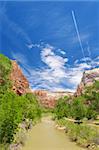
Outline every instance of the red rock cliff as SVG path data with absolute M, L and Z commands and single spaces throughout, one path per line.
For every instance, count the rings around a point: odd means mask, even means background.
M 83 75 L 82 79 L 80 84 L 78 85 L 77 90 L 75 94 L 75 96 L 79 96 L 84 93 L 84 90 L 85 86 L 89 86 L 93 84 L 95 81 L 95 80 L 99 80 L 99 68 L 94 68 L 96 69 L 89 70 L 84 72 Z
M 73 95 L 73 93 L 64 91 L 59 91 L 53 92 L 42 90 L 34 90 L 33 93 L 38 96 L 38 97 L 40 104 L 47 108 L 54 108 L 55 105 L 58 99 L 65 96 L 69 96 Z
M 21 95 L 27 93 L 29 89 L 29 84 L 26 78 L 23 74 L 21 70 L 16 62 L 17 61 L 11 61 L 12 63 L 12 71 L 10 77 L 11 82 L 12 80 L 12 90 L 19 95 Z

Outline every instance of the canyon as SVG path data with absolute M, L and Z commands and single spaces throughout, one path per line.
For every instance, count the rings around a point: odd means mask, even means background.
M 12 82 L 12 90 L 19 95 L 22 95 L 27 93 L 31 93 L 35 94 L 38 98 L 40 104 L 47 108 L 53 108 L 55 105 L 57 100 L 62 97 L 67 96 L 77 96 L 75 97 L 79 96 L 84 93 L 84 90 L 86 86 L 88 86 L 92 85 L 95 81 L 95 80 L 99 80 L 99 68 L 97 68 L 90 70 L 86 70 L 83 74 L 80 84 L 79 84 L 75 93 L 64 91 L 54 91 L 40 90 L 42 89 L 36 90 L 31 90 L 30 86 L 29 88 L 29 83 L 28 81 L 22 72 L 21 68 L 18 65 L 16 61 L 11 61 L 12 63 L 12 70 L 10 75 L 10 79 Z
M 50 92 L 52 91 L 40 90 L 36 90 L 32 91 L 33 93 L 33 94 L 37 95 L 38 98 L 40 102 L 44 107 L 49 108 L 54 108 L 55 105 L 58 99 L 66 96 L 73 96 L 73 93 L 72 92 L 62 91 L 54 91 Z

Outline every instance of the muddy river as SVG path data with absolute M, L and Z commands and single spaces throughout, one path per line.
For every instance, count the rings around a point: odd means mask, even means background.
M 42 121 L 32 128 L 32 130 L 28 132 L 26 144 L 25 145 L 22 149 L 23 150 L 83 150 L 85 149 L 81 148 L 74 143 L 75 142 L 70 142 L 70 141 L 66 135 L 63 131 L 58 131 L 60 130 L 55 129 L 55 125 L 54 121 L 52 121 L 50 117 L 43 117 Z

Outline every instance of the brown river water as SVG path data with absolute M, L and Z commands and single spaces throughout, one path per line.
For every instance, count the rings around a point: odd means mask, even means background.
M 32 130 L 28 132 L 27 138 L 28 136 L 25 146 L 21 149 L 24 150 L 84 150 L 84 149 L 77 146 L 74 142 L 70 142 L 70 141 L 66 135 L 63 131 L 58 131 L 60 130 L 55 129 L 55 122 L 50 119 L 52 118 L 48 117 L 43 117 L 42 121 L 32 128 Z

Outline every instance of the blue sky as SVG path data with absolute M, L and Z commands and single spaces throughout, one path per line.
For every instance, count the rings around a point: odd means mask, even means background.
M 74 91 L 79 83 L 81 79 L 83 71 L 97 67 L 99 67 L 99 6 L 99 1 L 81 2 L 72 2 L 74 1 L 68 2 L 64 1 L 64 2 L 38 2 L 28 1 L 24 2 L 12 1 L 13 2 L 5 1 L 0 2 L 0 53 L 2 53 L 9 57 L 9 58 L 17 60 L 18 63 L 22 69 L 25 75 L 28 79 L 32 89 L 44 89 L 53 91 L 54 90 L 61 90 Z M 74 16 L 76 20 L 77 29 L 76 27 L 74 22 L 72 12 L 74 12 Z M 78 28 L 80 39 L 80 42 L 77 34 L 77 30 Z

